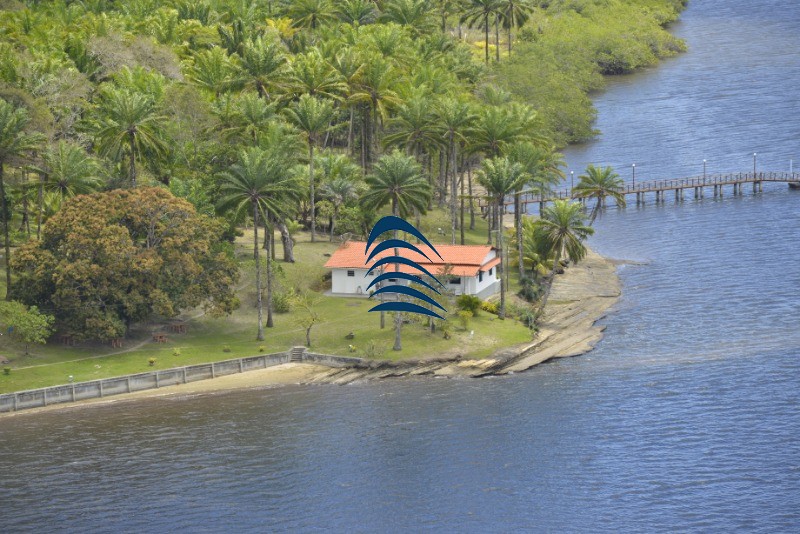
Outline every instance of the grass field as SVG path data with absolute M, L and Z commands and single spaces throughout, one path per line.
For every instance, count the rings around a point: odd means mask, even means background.
M 256 323 L 254 269 L 252 254 L 252 233 L 250 229 L 237 240 L 237 258 L 241 261 L 242 275 L 238 291 L 242 304 L 231 316 L 216 319 L 204 316 L 201 310 L 191 310 L 182 317 L 188 320 L 186 334 L 168 334 L 167 343 L 152 342 L 152 333 L 164 331 L 164 321 L 138 325 L 131 332 L 122 349 L 113 349 L 106 344 L 87 343 L 74 347 L 63 346 L 54 340 L 44 346 L 32 346 L 30 355 L 23 355 L 23 348 L 4 337 L 0 337 L 0 353 L 10 360 L 10 375 L 0 374 L 0 393 L 66 383 L 71 375 L 75 382 L 253 355 L 261 352 L 277 352 L 305 343 L 305 331 L 297 322 L 296 313 L 274 314 L 275 327 L 265 329 L 265 341 L 256 341 Z M 530 331 L 514 319 L 500 320 L 495 316 L 484 312 L 473 318 L 468 331 L 463 330 L 457 320 L 452 320 L 451 339 L 445 339 L 440 331 L 431 334 L 423 323 L 412 323 L 403 326 L 403 351 L 393 351 L 394 331 L 391 314 L 387 314 L 385 329 L 379 329 L 379 314 L 366 313 L 375 303 L 366 299 L 320 296 L 316 308 L 322 319 L 311 331 L 312 349 L 324 353 L 391 359 L 436 357 L 459 354 L 465 358 L 486 357 L 500 347 L 522 343 L 531 339 Z M 295 248 L 296 264 L 281 262 L 282 252 L 278 238 L 277 285 L 284 287 L 313 287 L 323 289 L 319 282 L 327 271 L 322 265 L 339 244 L 329 242 L 327 236 L 318 236 L 317 243 L 311 243 L 308 234 L 297 235 Z M 436 242 L 449 241 L 446 236 L 438 235 L 438 228 L 448 228 L 448 215 L 435 209 L 421 224 L 421 229 Z M 475 231 L 467 231 L 467 243 L 486 243 L 486 222 L 478 219 Z M 345 337 L 350 331 L 355 335 L 352 340 Z M 156 359 L 154 366 L 149 364 L 150 357 Z

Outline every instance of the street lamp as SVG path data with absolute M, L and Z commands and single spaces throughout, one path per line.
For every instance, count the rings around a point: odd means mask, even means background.
M 754 152 L 753 155 L 753 168 L 754 180 L 756 176 L 756 161 L 757 153 Z
M 571 179 L 571 190 L 574 189 L 574 171 L 570 171 Z
M 703 184 L 705 184 L 706 180 L 706 166 L 707 162 L 705 158 L 703 161 Z
M 635 173 L 636 165 L 634 162 L 632 165 L 632 185 L 635 190 Z

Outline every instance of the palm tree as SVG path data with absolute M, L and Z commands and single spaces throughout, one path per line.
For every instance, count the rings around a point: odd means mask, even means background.
M 242 77 L 246 80 L 247 85 L 253 85 L 260 97 L 270 100 L 270 91 L 282 77 L 286 62 L 286 56 L 279 44 L 263 37 L 259 37 L 254 40 L 247 42 L 244 46 L 241 61 Z
M 215 47 L 208 50 L 203 50 L 195 54 L 186 65 L 185 70 L 186 77 L 191 81 L 213 93 L 216 97 L 236 84 L 239 67 L 232 57 L 226 54 L 224 49 L 220 47 Z
M 330 233 L 330 241 L 332 241 L 339 212 L 342 206 L 357 198 L 360 190 L 360 184 L 352 179 L 341 175 L 334 178 L 323 185 L 321 189 L 322 196 L 328 199 L 333 206 L 333 210 Z M 355 165 L 353 166 L 358 169 Z
M 508 40 L 507 45 L 508 53 L 511 54 L 512 48 L 512 29 L 521 27 L 527 21 L 535 7 L 531 0 L 499 0 L 500 4 L 500 11 L 505 25 L 508 31 Z
M 238 137 L 246 140 L 256 146 L 259 142 L 259 134 L 268 128 L 275 115 L 275 105 L 269 103 L 264 99 L 253 93 L 245 93 L 235 99 L 231 115 L 227 118 L 233 121 L 231 125 L 224 129 L 225 135 Z
M 314 148 L 318 143 L 321 136 L 329 130 L 334 116 L 334 110 L 330 101 L 318 99 L 309 95 L 302 95 L 297 102 L 286 110 L 287 115 L 291 122 L 305 134 L 309 152 L 309 179 L 310 199 L 311 241 L 315 243 L 316 237 L 315 196 L 314 155 Z
M 523 185 L 526 194 L 538 195 L 540 200 L 549 194 L 553 186 L 560 182 L 564 175 L 560 168 L 563 164 L 563 156 L 551 147 L 538 146 L 527 141 L 513 146 L 509 149 L 509 156 L 512 161 L 519 163 L 530 177 L 529 181 Z M 523 187 L 514 194 L 515 204 L 514 208 L 515 216 L 515 227 L 517 235 L 522 234 L 522 209 L 521 196 Z M 517 253 L 521 257 L 523 253 L 521 240 L 517 240 Z M 524 266 L 521 262 L 519 266 L 520 277 L 524 277 Z
M 529 178 L 520 164 L 511 162 L 507 157 L 487 159 L 483 161 L 477 177 L 478 181 L 486 190 L 490 198 L 495 204 L 495 208 L 499 222 L 498 227 L 497 244 L 501 257 L 503 253 L 503 233 L 502 214 L 506 197 L 520 188 Z M 501 301 L 498 315 L 501 319 L 505 317 L 505 280 L 507 269 L 501 262 Z
M 97 119 L 93 125 L 99 151 L 103 156 L 110 156 L 115 160 L 120 159 L 126 151 L 129 159 L 129 178 L 132 186 L 136 187 L 136 156 L 146 153 L 160 155 L 166 151 L 163 135 L 166 119 L 160 112 L 152 98 L 142 94 L 123 89 L 110 89 L 102 92 L 97 113 Z
M 489 39 L 490 17 L 497 15 L 501 7 L 499 0 L 471 0 L 471 4 L 462 17 L 462 20 L 471 26 L 482 24 L 485 32 L 485 61 L 488 65 L 489 59 Z
M 310 28 L 313 33 L 321 24 L 335 19 L 335 13 L 333 5 L 329 0 L 293 0 L 290 5 L 287 11 L 287 15 L 293 20 L 296 27 Z
M 338 4 L 336 9 L 337 17 L 343 22 L 355 25 L 362 25 L 369 24 L 375 21 L 377 17 L 377 9 L 374 3 L 369 0 L 344 0 L 336 3 Z
M 10 300 L 11 280 L 11 271 L 9 266 L 10 254 L 9 222 L 10 216 L 6 195 L 4 176 L 4 166 L 10 159 L 21 156 L 37 147 L 39 143 L 43 141 L 43 136 L 36 134 L 28 134 L 24 130 L 29 120 L 27 112 L 24 108 L 18 108 L 0 98 L 0 207 L 3 225 L 6 272 L 6 300 Z
M 219 174 L 221 198 L 218 205 L 221 210 L 232 209 L 237 212 L 247 209 L 252 210 L 254 234 L 254 253 L 256 272 L 256 289 L 258 317 L 258 327 L 257 340 L 264 340 L 260 256 L 258 237 L 259 217 L 264 217 L 266 226 L 267 219 L 281 217 L 287 209 L 288 202 L 297 195 L 297 185 L 291 173 L 287 172 L 286 164 L 283 158 L 276 157 L 257 147 L 242 150 L 238 162 L 225 171 Z M 270 255 L 267 252 L 267 327 L 273 327 L 272 310 L 271 272 Z
M 47 149 L 42 156 L 43 166 L 38 170 L 46 175 L 44 186 L 46 190 L 59 193 L 62 199 L 97 191 L 101 184 L 100 175 L 101 169 L 98 161 L 86 153 L 82 147 L 66 141 L 59 141 L 56 145 Z
M 414 34 L 419 35 L 427 32 L 433 27 L 433 22 L 429 15 L 430 5 L 428 0 L 390 0 L 383 3 L 383 12 L 381 19 L 386 22 L 393 22 L 399 25 L 409 27 Z
M 431 195 L 431 189 L 429 184 L 422 174 L 420 165 L 411 157 L 396 150 L 382 157 L 375 165 L 373 171 L 366 179 L 368 190 L 361 198 L 362 204 L 369 209 L 378 209 L 390 203 L 393 216 L 407 217 L 416 210 L 424 212 Z M 395 316 L 395 342 L 392 350 L 402 350 L 401 339 L 402 313 L 397 312 Z M 380 323 L 383 327 L 383 313 Z M 395 249 L 395 256 L 399 251 Z M 397 230 L 394 237 L 397 238 Z
M 451 244 L 456 244 L 457 215 L 458 211 L 457 202 L 457 183 L 459 179 L 459 171 L 458 164 L 459 160 L 458 147 L 467 141 L 464 134 L 471 125 L 475 117 L 467 103 L 453 98 L 445 98 L 440 101 L 436 107 L 436 117 L 446 133 L 447 143 L 447 153 L 449 157 L 449 166 L 451 173 L 450 188 Z M 463 214 L 463 197 L 462 199 L 462 216 Z
M 556 200 L 553 205 L 545 208 L 540 219 L 534 225 L 535 239 L 544 245 L 552 258 L 552 271 L 536 316 L 541 315 L 547 302 L 555 275 L 559 267 L 561 259 L 567 257 L 574 262 L 580 261 L 585 255 L 587 250 L 583 242 L 586 238 L 594 233 L 594 229 L 586 225 L 580 204 L 576 202 L 565 200 Z
M 313 49 L 306 53 L 296 55 L 291 63 L 286 83 L 290 98 L 304 94 L 317 97 L 338 100 L 345 92 L 347 88 L 341 75 L 322 55 L 318 49 Z
M 589 224 L 591 227 L 599 212 L 600 208 L 604 206 L 606 197 L 612 197 L 620 207 L 625 207 L 626 203 L 625 196 L 623 191 L 624 183 L 617 173 L 613 171 L 612 167 L 596 167 L 591 163 L 586 170 L 586 174 L 579 177 L 580 181 L 573 190 L 573 197 L 596 198 L 597 200 L 590 217 Z

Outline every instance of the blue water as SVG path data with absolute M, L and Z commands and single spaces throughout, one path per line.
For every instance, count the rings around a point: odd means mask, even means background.
M 407 380 L 339 386 L 290 387 L 19 416 L 0 421 L 0 532 L 27 530 L 112 531 L 289 531 L 392 532 L 425 530 L 471 532 L 799 531 L 800 523 L 800 193 L 770 185 L 763 194 L 724 199 L 609 211 L 599 218 L 593 246 L 608 256 L 639 262 L 621 268 L 624 296 L 606 322 L 608 335 L 590 355 L 551 363 L 512 377 L 475 380 Z M 694 0 L 673 30 L 688 41 L 690 51 L 656 69 L 614 82 L 597 100 L 602 139 L 568 151 L 569 164 L 637 162 L 637 172 L 657 178 L 689 174 L 706 158 L 721 170 L 746 171 L 755 150 L 766 169 L 785 170 L 800 141 L 798 4 L 773 0 Z

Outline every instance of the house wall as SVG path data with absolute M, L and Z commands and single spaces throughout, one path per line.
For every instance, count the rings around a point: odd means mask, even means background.
M 374 273 L 366 277 L 367 269 L 341 269 L 337 268 L 332 270 L 332 293 L 347 294 L 367 294 L 367 287 L 374 277 L 378 275 Z M 354 276 L 347 276 L 347 271 L 354 271 Z

